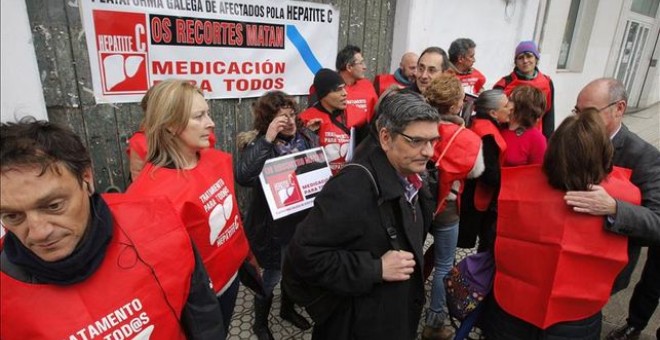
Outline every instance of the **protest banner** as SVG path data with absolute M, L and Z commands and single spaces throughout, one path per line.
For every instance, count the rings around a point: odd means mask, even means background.
M 272 215 L 274 220 L 312 207 L 314 199 L 332 174 L 323 149 L 320 147 L 267 160 L 259 177 Z
M 245 0 L 239 3 L 214 0 L 80 0 L 80 8 L 88 49 L 94 94 L 97 102 L 123 103 L 139 101 L 150 86 L 160 81 L 171 78 L 189 80 L 201 88 L 208 98 L 236 98 L 257 97 L 270 90 L 281 90 L 292 95 L 306 95 L 317 70 L 323 67 L 333 68 L 337 51 L 339 20 L 339 10 L 331 5 L 294 1 Z

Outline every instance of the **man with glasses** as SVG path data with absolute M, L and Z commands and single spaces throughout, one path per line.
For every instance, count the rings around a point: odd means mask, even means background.
M 426 171 L 426 163 L 433 154 L 433 147 L 439 138 L 438 130 L 439 114 L 418 94 L 405 89 L 387 93 L 380 103 L 379 115 L 376 121 L 377 136 L 369 135 L 366 146 L 356 155 L 357 165 L 348 165 L 326 183 L 308 216 L 299 226 L 287 252 L 283 267 L 284 288 L 296 295 L 315 321 L 312 339 L 415 339 L 425 297 L 422 270 L 423 245 L 431 220 L 433 205 L 428 189 L 419 175 Z
M 358 126 L 363 126 L 372 119 L 374 108 L 378 98 L 372 83 L 366 78 L 366 61 L 359 47 L 352 45 L 348 45 L 338 52 L 336 60 L 336 69 L 346 84 L 347 100 L 347 114 L 352 117 L 352 120 L 356 121 Z
M 189 339 L 224 339 L 226 335 L 219 306 L 200 257 L 195 251 L 182 223 L 169 202 L 162 199 L 133 198 L 123 195 L 100 195 L 94 192 L 91 158 L 80 139 L 71 131 L 45 121 L 19 122 L 0 125 L 0 220 L 7 231 L 1 248 L 0 339 L 87 339 L 96 338 Z
M 433 46 L 425 49 L 420 56 L 417 63 L 417 69 L 415 82 L 412 87 L 412 90 L 423 94 L 426 89 L 430 84 L 432 80 L 438 77 L 445 72 L 449 70 L 449 64 L 447 54 L 442 48 Z
M 641 332 L 648 322 L 657 306 L 660 295 L 660 269 L 658 265 L 660 258 L 660 175 L 660 151 L 639 137 L 622 124 L 623 115 L 627 107 L 627 94 L 622 83 L 613 78 L 601 78 L 588 83 L 580 92 L 573 112 L 577 114 L 590 107 L 598 110 L 614 146 L 613 165 L 630 169 L 632 173 L 631 181 L 640 188 L 642 195 L 642 206 L 636 206 L 614 199 L 600 186 L 594 186 L 590 191 L 580 192 L 567 192 L 565 199 L 568 205 L 578 212 L 590 214 L 607 216 L 605 229 L 629 237 L 629 262 L 614 283 L 613 294 L 627 287 L 632 273 L 640 255 L 641 246 L 646 245 L 650 246 L 642 278 L 636 287 L 630 302 L 628 324 L 608 334 L 608 339 L 638 339 Z

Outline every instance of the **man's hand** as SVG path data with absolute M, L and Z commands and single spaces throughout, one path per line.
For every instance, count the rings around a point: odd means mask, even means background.
M 381 257 L 382 267 L 382 276 L 384 281 L 404 281 L 409 279 L 414 270 L 415 263 L 413 254 L 406 251 L 398 251 L 390 250 Z
M 603 187 L 599 185 L 591 185 L 588 191 L 568 191 L 564 197 L 564 199 L 569 206 L 572 206 L 574 211 L 594 215 L 610 215 L 612 216 L 616 214 L 616 203 L 615 199 L 611 197 Z

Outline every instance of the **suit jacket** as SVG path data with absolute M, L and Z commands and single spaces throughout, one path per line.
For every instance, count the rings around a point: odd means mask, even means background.
M 645 244 L 653 243 L 660 244 L 660 151 L 630 131 L 624 124 L 612 141 L 615 150 L 613 161 L 614 165 L 632 170 L 631 182 L 641 190 L 642 196 L 642 202 L 640 206 L 617 200 L 617 213 L 613 223 L 607 223 L 606 229 L 616 233 L 628 236 Z
M 640 255 L 641 245 L 660 244 L 660 150 L 641 139 L 623 124 L 619 131 L 612 140 L 614 148 L 614 156 L 613 161 L 614 165 L 632 170 L 631 182 L 640 189 L 642 196 L 641 206 L 617 200 L 617 213 L 612 223 L 606 218 L 605 229 L 630 237 L 628 248 L 629 262 L 616 279 L 613 289 L 612 294 L 626 288 L 629 284 L 632 273 Z

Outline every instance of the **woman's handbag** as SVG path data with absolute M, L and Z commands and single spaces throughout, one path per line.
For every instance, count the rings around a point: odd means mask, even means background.
M 488 251 L 469 255 L 453 267 L 444 279 L 448 307 L 450 315 L 462 321 L 472 312 L 473 312 L 491 291 L 494 275 L 495 267 L 493 255 L 492 251 Z

